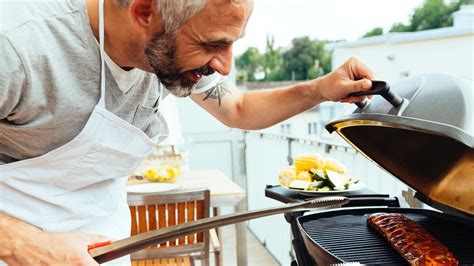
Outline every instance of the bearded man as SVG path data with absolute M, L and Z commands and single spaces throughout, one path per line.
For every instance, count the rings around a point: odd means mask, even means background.
M 331 73 L 323 77 L 284 88 L 242 93 L 224 78 L 231 72 L 233 43 L 244 35 L 244 30 L 252 10 L 252 1 L 246 0 L 109 0 L 62 0 L 64 1 L 1 2 L 2 22 L 0 36 L 0 200 L 0 260 L 13 265 L 30 265 L 69 264 L 92 265 L 96 264 L 87 251 L 87 245 L 103 240 L 102 235 L 109 239 L 127 238 L 131 229 L 125 190 L 126 177 L 167 133 L 166 124 L 158 109 L 162 99 L 170 93 L 179 97 L 190 97 L 200 106 L 229 127 L 254 130 L 270 126 L 315 106 L 324 101 L 357 102 L 364 98 L 348 97 L 349 93 L 370 89 L 372 77 L 370 70 L 356 59 L 351 59 Z

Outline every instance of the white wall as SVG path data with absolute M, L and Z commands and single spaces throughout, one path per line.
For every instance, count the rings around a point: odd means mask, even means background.
M 446 72 L 459 75 L 465 78 L 474 79 L 474 73 L 473 65 L 474 59 L 474 35 L 470 34 L 460 36 L 438 39 L 424 40 L 390 44 L 385 43 L 372 45 L 347 47 L 335 48 L 333 55 L 333 68 L 337 67 L 350 57 L 355 56 L 361 57 L 366 64 L 375 72 L 376 78 L 386 80 L 390 82 L 401 78 L 402 73 L 408 73 L 412 75 L 431 72 Z M 394 58 L 390 61 L 388 57 Z
M 319 113 L 314 111 L 308 111 L 290 118 L 273 126 L 266 129 L 262 130 L 264 132 L 276 134 L 280 134 L 280 125 L 285 124 L 291 124 L 292 131 L 290 135 L 293 137 L 299 137 L 303 138 L 308 137 L 308 123 L 313 122 L 319 122 Z
M 282 134 L 280 127 L 283 124 L 291 124 L 292 132 L 288 136 L 293 137 L 307 139 L 315 139 L 319 140 L 338 141 L 334 138 L 335 134 L 330 135 L 325 128 L 325 124 L 336 117 L 343 115 L 346 112 L 350 111 L 355 108 L 353 104 L 348 104 L 329 102 L 320 104 L 320 108 L 316 110 L 307 111 L 290 118 L 269 128 L 262 130 L 262 132 L 274 134 Z M 308 129 L 308 123 L 317 123 L 318 125 L 316 135 L 309 134 Z
M 182 131 L 186 142 L 185 148 L 189 154 L 188 165 L 190 170 L 205 170 L 216 169 L 221 171 L 231 178 L 234 178 L 232 154 L 233 154 L 231 142 L 233 135 L 233 131 L 221 123 L 191 100 L 189 99 L 177 99 L 177 103 Z

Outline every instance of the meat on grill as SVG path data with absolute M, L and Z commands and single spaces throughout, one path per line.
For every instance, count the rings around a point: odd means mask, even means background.
M 384 236 L 393 247 L 412 265 L 458 265 L 458 261 L 454 256 L 442 243 L 437 240 L 421 226 L 414 221 L 401 214 L 391 213 L 374 213 L 367 218 L 367 225 L 374 229 Z

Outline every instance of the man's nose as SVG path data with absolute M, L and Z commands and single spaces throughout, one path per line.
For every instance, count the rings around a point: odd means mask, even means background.
M 209 61 L 208 66 L 212 68 L 218 72 L 222 75 L 225 76 L 229 74 L 232 68 L 232 46 L 230 45 L 221 50 L 220 52 Z

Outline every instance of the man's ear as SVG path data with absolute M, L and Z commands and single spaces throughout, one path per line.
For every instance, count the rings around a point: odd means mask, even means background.
M 156 0 L 132 0 L 129 6 L 129 13 L 131 20 L 132 24 L 139 33 L 146 36 L 150 36 L 156 31 L 157 27 L 161 29 L 161 25 L 157 25 L 157 22 L 161 24 L 161 13 L 156 9 Z

